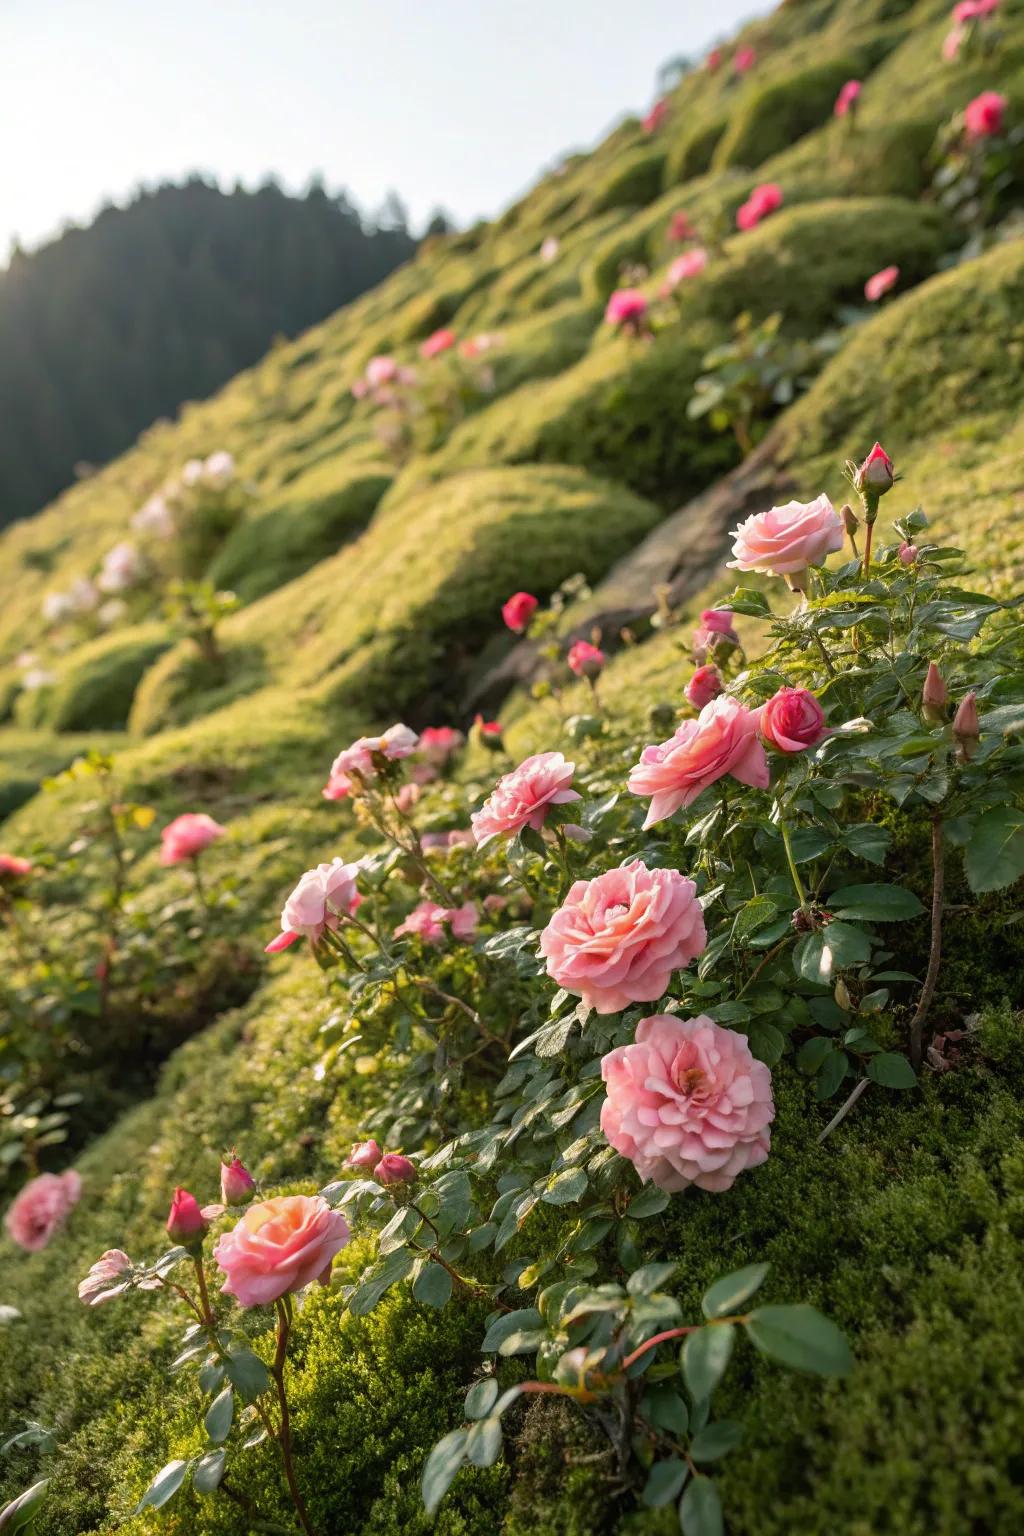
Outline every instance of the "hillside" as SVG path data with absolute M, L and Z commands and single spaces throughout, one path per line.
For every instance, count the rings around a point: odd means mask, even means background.
M 401 1536 L 1015 1536 L 1024 1521 L 1019 1455 L 1024 1144 L 1021 882 L 1024 871 L 1024 2 L 956 9 L 935 0 L 789 0 L 688 73 L 658 110 L 563 163 L 495 222 L 426 240 L 408 264 L 0 536 L 0 901 L 3 999 L 0 1192 L 7 1207 L 43 1173 L 72 1175 L 27 1198 L 0 1245 L 0 1498 L 27 1498 L 0 1526 L 53 1536 L 96 1532 Z
M 16 249 L 0 283 L 0 525 L 37 512 L 85 467 L 101 465 L 129 446 L 139 432 L 191 399 L 202 398 L 263 355 L 275 339 L 293 337 L 382 279 L 415 252 L 415 242 L 406 229 L 370 227 L 351 204 L 315 185 L 299 198 L 273 184 L 224 192 L 195 176 L 182 186 L 166 185 L 139 193 L 124 207 L 106 207 L 87 228 L 73 228 L 29 255 Z

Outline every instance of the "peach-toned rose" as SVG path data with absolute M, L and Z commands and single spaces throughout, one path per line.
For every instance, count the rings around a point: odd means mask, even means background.
M 756 715 L 731 696 L 721 694 L 704 707 L 696 720 L 685 720 L 667 742 L 646 747 L 629 777 L 628 788 L 633 794 L 652 799 L 644 824 L 645 829 L 673 815 L 677 810 L 692 803 L 702 791 L 728 774 L 749 787 L 767 788 L 769 781 L 767 760 L 758 732 Z
M 655 1015 L 639 1021 L 634 1044 L 612 1050 L 601 1061 L 607 1096 L 601 1112 L 601 1128 L 612 1147 L 633 1163 L 642 1180 L 674 1193 L 693 1185 L 710 1192 L 728 1191 L 739 1173 L 765 1162 L 770 1149 L 770 1125 L 775 1115 L 769 1068 L 752 1057 L 745 1036 L 722 1027 L 704 1015 L 685 1020 L 672 1015 Z
M 586 881 L 576 881 L 541 935 L 540 946 L 550 976 L 563 988 L 580 996 L 585 1004 L 601 1014 L 617 1012 L 636 1002 L 652 1002 L 664 994 L 674 971 L 684 968 L 706 948 L 706 932 L 694 882 L 672 869 L 649 869 L 639 860 Z
M 472 829 L 478 846 L 496 836 L 513 837 L 527 826 L 539 832 L 551 807 L 579 800 L 581 796 L 571 788 L 575 765 L 558 752 L 545 752 L 530 756 L 511 772 L 503 776 L 482 808 L 471 816 Z
M 865 296 L 869 302 L 877 302 L 897 284 L 900 274 L 900 269 L 898 265 L 891 265 L 882 269 L 867 280 L 864 290 Z
M 32 1179 L 21 1189 L 6 1213 L 5 1225 L 12 1240 L 25 1251 L 36 1252 L 45 1248 L 65 1222 L 81 1195 L 81 1177 L 72 1168 L 59 1175 L 45 1173 Z
M 794 501 L 751 516 L 734 530 L 733 560 L 727 562 L 728 568 L 786 576 L 798 575 L 809 567 L 822 564 L 830 553 L 842 548 L 844 533 L 842 520 L 827 496 L 823 493 L 807 505 Z
M 227 1278 L 221 1292 L 235 1297 L 242 1307 L 270 1304 L 287 1293 L 297 1292 L 317 1280 L 327 1285 L 334 1256 L 349 1242 L 350 1229 L 342 1213 L 333 1211 L 321 1196 L 296 1196 L 276 1197 L 250 1206 L 234 1228 L 220 1237 L 212 1252 L 214 1259 Z
M 176 818 L 161 831 L 161 865 L 171 865 L 195 858 L 214 842 L 224 836 L 226 829 L 205 813 L 185 813 Z
M 708 664 L 697 669 L 691 677 L 684 690 L 687 701 L 700 711 L 723 691 L 722 679 L 715 665 Z
M 759 725 L 763 740 L 783 753 L 798 753 L 815 745 L 827 734 L 824 713 L 817 699 L 807 689 L 782 687 L 758 712 Z
M 342 916 L 351 915 L 361 902 L 356 885 L 359 863 L 345 864 L 339 857 L 329 863 L 323 863 L 304 874 L 286 901 L 281 913 L 281 933 L 265 947 L 267 952 L 274 953 L 284 949 L 304 936 L 314 944 L 321 939 L 325 930 L 336 931 Z

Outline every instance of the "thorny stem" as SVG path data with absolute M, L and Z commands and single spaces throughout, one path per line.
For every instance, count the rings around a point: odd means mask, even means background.
M 276 1388 L 280 1410 L 280 1428 L 278 1436 L 285 1476 L 300 1525 L 306 1536 L 315 1536 L 295 1474 L 292 1455 L 290 1417 L 284 1380 L 284 1373 L 291 1318 L 290 1302 L 284 1297 L 277 1300 L 276 1305 L 278 1322 L 275 1358 L 270 1369 Z
M 919 1067 L 922 1059 L 923 1028 L 934 994 L 940 970 L 945 866 L 944 826 L 941 814 L 937 813 L 932 816 L 932 833 L 931 840 L 933 873 L 931 917 L 931 939 L 928 965 L 917 1008 L 910 1026 L 910 1056 L 915 1068 Z

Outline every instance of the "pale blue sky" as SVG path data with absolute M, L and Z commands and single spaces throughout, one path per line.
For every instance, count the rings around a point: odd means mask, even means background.
M 137 182 L 180 177 L 193 168 L 252 184 L 271 171 L 294 189 L 319 170 L 331 189 L 345 184 L 362 206 L 374 207 L 390 186 L 400 193 L 418 225 L 437 203 L 462 223 L 500 210 L 564 150 L 593 143 L 623 111 L 641 109 L 652 100 L 658 65 L 677 53 L 697 54 L 747 16 L 768 9 L 767 0 L 464 0 L 113 0 L 4 0 L 0 10 L 0 55 L 4 63 L 0 110 L 0 261 L 14 235 L 31 246 L 55 232 L 64 218 L 86 222 L 105 197 L 122 198 Z

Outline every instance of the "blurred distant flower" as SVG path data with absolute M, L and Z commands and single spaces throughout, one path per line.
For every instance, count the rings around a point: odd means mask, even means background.
M 876 302 L 892 289 L 899 280 L 900 270 L 899 265 L 891 265 L 876 273 L 866 282 L 864 290 L 866 298 L 871 302 Z

